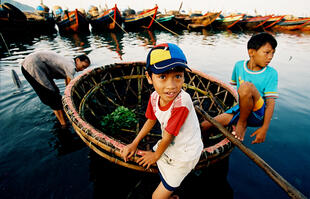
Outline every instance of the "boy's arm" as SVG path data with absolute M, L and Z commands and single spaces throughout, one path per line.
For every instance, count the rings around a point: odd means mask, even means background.
M 155 124 L 156 122 L 156 120 L 154 120 L 148 119 L 145 123 L 143 127 L 140 131 L 136 137 L 133 141 L 133 142 L 127 145 L 122 149 L 121 150 L 121 155 L 126 163 L 130 157 L 132 157 L 136 151 L 138 145 L 141 140 L 148 134 Z
M 251 136 L 252 137 L 256 135 L 256 137 L 254 141 L 252 141 L 252 144 L 257 143 L 261 143 L 265 141 L 266 136 L 274 110 L 275 104 L 275 99 L 273 98 L 270 98 L 266 99 L 266 107 L 264 116 L 264 120 L 263 125 L 254 132 Z
M 67 86 L 71 80 L 71 78 L 70 77 L 66 77 L 65 80 L 65 85 Z
M 155 152 L 148 151 L 144 152 L 143 153 L 141 158 L 139 158 L 137 162 L 144 167 L 148 168 L 147 169 L 158 160 L 170 144 L 172 141 L 174 137 L 171 133 L 170 135 L 165 129 L 161 140 L 158 145 L 158 146 Z

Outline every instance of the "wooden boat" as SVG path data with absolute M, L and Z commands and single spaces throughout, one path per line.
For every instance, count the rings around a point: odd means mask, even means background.
M 190 16 L 189 14 L 181 13 L 179 8 L 179 10 L 173 10 L 167 11 L 168 16 L 169 15 L 173 15 L 174 16 L 173 21 L 174 21 L 174 25 L 173 29 L 178 29 L 180 30 L 187 29 L 187 26 L 189 21 L 186 21 L 184 20 Z
M 186 19 L 184 18 L 186 18 L 190 15 L 184 14 L 179 14 L 175 15 L 176 28 L 181 29 L 187 29 L 188 22 L 184 20 Z
M 157 9 L 158 11 L 158 7 L 157 4 L 154 8 L 144 11 L 141 12 L 137 14 L 135 14 L 124 16 L 123 22 L 124 22 L 125 29 L 130 30 L 149 29 L 150 29 L 154 22 L 154 19 L 156 19 Z
M 0 5 L 0 32 L 7 34 L 19 35 L 22 33 L 36 34 L 41 33 L 53 33 L 56 31 L 55 26 L 55 21 L 53 17 L 47 13 L 43 15 L 38 14 L 40 13 L 32 12 L 23 12 L 16 7 L 9 3 L 5 3 Z
M 281 21 L 282 21 L 285 16 L 286 15 L 281 15 L 283 16 L 273 16 L 271 17 L 262 25 L 264 29 L 268 29 L 270 28 Z
M 271 28 L 274 30 L 299 30 L 310 21 L 310 18 L 297 18 L 299 19 L 285 20 L 280 22 L 276 24 Z
M 56 23 L 52 15 L 50 14 L 43 16 L 36 13 L 26 12 L 23 13 L 26 15 L 27 21 L 27 28 L 28 28 L 35 33 L 39 32 L 43 33 L 54 33 L 56 32 L 55 25 Z
M 174 29 L 176 25 L 175 17 L 174 15 L 164 14 L 158 14 L 156 17 L 156 19 L 153 25 L 154 30 L 155 29 L 164 30 L 166 28 L 170 29 Z
M 98 154 L 110 161 L 125 167 L 145 172 L 158 172 L 156 165 L 152 165 L 150 169 L 147 170 L 136 163 L 137 158 L 141 157 L 142 152 L 150 149 L 160 138 L 161 132 L 156 128 L 152 130 L 150 134 L 141 141 L 135 155 L 130 161 L 124 162 L 120 155 L 120 150 L 134 139 L 137 133 L 145 121 L 145 111 L 148 103 L 149 97 L 153 90 L 153 86 L 149 85 L 145 77 L 145 62 L 134 62 L 132 63 L 118 63 L 96 68 L 85 72 L 74 79 L 70 83 L 66 88 L 63 99 L 64 110 L 76 132 L 87 145 Z M 232 87 L 218 80 L 199 71 L 193 69 L 192 72 L 185 72 L 185 83 L 182 88 L 191 95 L 195 104 L 207 112 L 213 117 L 225 111 L 234 105 L 237 100 L 237 94 Z M 199 163 L 197 164 L 196 169 L 204 168 L 228 156 L 233 148 L 231 142 L 216 129 L 202 135 L 204 146 Z M 119 127 L 116 132 L 111 130 L 103 130 L 101 122 L 102 118 L 115 111 L 116 107 L 124 106 L 129 109 L 134 110 L 138 123 L 131 128 L 125 128 Z M 198 114 L 198 118 L 202 121 L 202 116 Z M 230 132 L 233 129 L 228 128 Z
M 218 29 L 232 29 L 234 26 L 236 24 L 244 18 L 245 14 L 236 14 L 238 15 L 233 15 L 222 17 L 221 16 L 214 21 L 214 27 Z
M 263 29 L 263 25 L 272 17 L 272 15 L 268 15 L 266 16 L 259 16 L 255 17 L 251 16 L 246 16 L 243 20 L 239 21 L 237 25 L 239 25 L 242 30 L 254 30 Z
M 310 31 L 310 20 L 304 24 L 300 29 L 302 31 Z
M 85 16 L 79 11 L 76 9 L 73 11 L 69 11 L 71 12 L 65 11 L 56 16 L 56 23 L 58 27 L 60 33 L 65 33 L 84 32 L 89 32 L 89 23 Z
M 203 15 L 204 16 L 199 16 L 191 17 L 191 21 L 188 25 L 187 28 L 190 30 L 206 28 L 212 23 L 220 16 L 221 12 L 209 12 Z
M 122 22 L 122 16 L 116 4 L 114 4 L 116 5 L 112 8 L 102 13 L 97 16 L 91 16 L 89 20 L 90 23 L 92 27 L 92 30 L 98 31 L 102 31 L 109 30 L 107 31 L 115 30 L 121 28 Z
M 122 16 L 124 17 L 132 15 L 136 15 L 136 11 L 134 9 L 128 8 L 126 9 L 121 13 L 123 13 Z
M 21 30 L 23 32 L 27 30 L 26 23 L 27 19 L 24 13 L 14 6 L 10 4 L 6 3 L 0 5 L 0 31 L 1 33 L 5 33 L 20 34 Z M 11 9 L 14 8 L 16 9 Z

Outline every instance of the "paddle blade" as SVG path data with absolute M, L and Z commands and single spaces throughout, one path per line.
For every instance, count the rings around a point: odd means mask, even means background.
M 11 71 L 12 78 L 15 85 L 18 89 L 22 89 L 23 86 L 15 70 L 13 68 Z

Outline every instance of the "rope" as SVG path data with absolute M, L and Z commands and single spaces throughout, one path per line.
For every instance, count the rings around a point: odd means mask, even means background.
M 188 27 L 179 21 L 175 19 L 172 19 L 182 26 L 187 29 L 188 29 Z
M 1 32 L 0 33 L 1 37 L 4 43 L 9 54 L 11 57 L 11 54 L 7 45 L 3 36 Z
M 160 23 L 154 18 L 151 16 L 150 16 L 152 19 L 162 27 L 168 31 L 176 35 L 176 36 L 180 36 L 179 35 L 171 30 L 164 26 Z
M 118 25 L 120 29 L 126 33 L 129 33 L 125 31 L 121 26 L 121 25 L 116 22 L 116 20 L 113 20 L 115 19 L 111 17 L 111 15 L 108 16 L 117 24 L 117 27 Z M 114 12 L 114 14 L 115 14 L 115 13 Z

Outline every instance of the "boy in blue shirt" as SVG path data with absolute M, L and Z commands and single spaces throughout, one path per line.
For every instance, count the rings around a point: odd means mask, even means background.
M 273 113 L 275 105 L 275 100 L 278 96 L 277 86 L 278 82 L 278 75 L 276 70 L 268 65 L 271 61 L 274 55 L 277 42 L 271 34 L 264 32 L 252 36 L 248 42 L 247 46 L 250 59 L 248 60 L 238 61 L 235 65 L 232 75 L 231 84 L 237 86 L 237 88 L 239 99 L 239 104 L 233 107 L 224 113 L 214 118 L 223 125 L 236 125 L 236 129 L 232 133 L 239 140 L 243 141 L 247 126 L 259 127 L 250 137 L 256 136 L 252 143 L 261 143 L 265 141 L 266 136 Z M 205 131 L 213 125 L 207 121 L 201 123 L 203 131 Z

